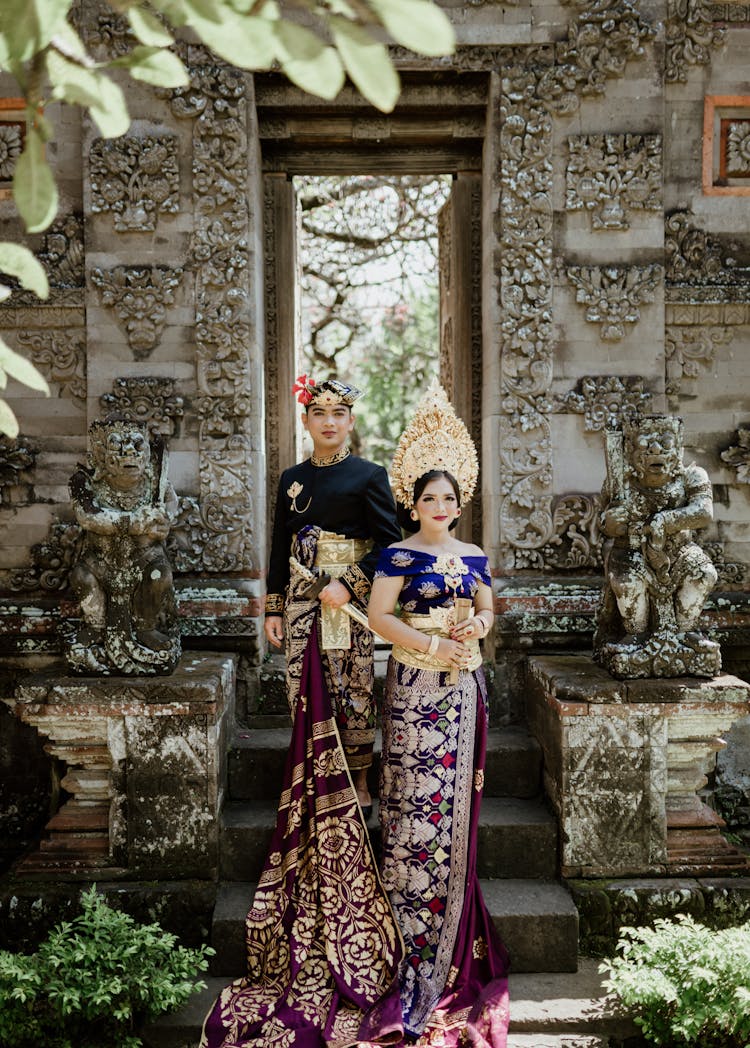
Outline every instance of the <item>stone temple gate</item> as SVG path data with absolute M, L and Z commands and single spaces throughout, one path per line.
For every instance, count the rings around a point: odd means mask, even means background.
M 127 83 L 132 128 L 120 139 L 105 141 L 79 113 L 60 107 L 53 115 L 58 134 L 48 151 L 62 192 L 59 218 L 33 245 L 50 275 L 51 296 L 44 304 L 19 291 L 0 307 L 2 336 L 36 363 L 51 384 L 50 400 L 9 387 L 22 435 L 0 448 L 0 642 L 4 699 L 36 706 L 23 724 L 7 710 L 2 715 L 1 856 L 9 865 L 40 833 L 50 815 L 49 765 L 36 732 L 46 699 L 35 675 L 57 665 L 60 623 L 76 611 L 66 584 L 80 536 L 68 505 L 67 480 L 85 453 L 87 425 L 107 409 L 125 410 L 165 435 L 181 513 L 169 540 L 185 649 L 209 654 L 208 686 L 193 695 L 191 734 L 175 733 L 195 770 L 192 789 L 205 826 L 216 826 L 226 780 L 223 756 L 207 777 L 205 752 L 222 747 L 234 728 L 280 712 L 260 629 L 270 497 L 280 470 L 290 462 L 294 324 L 294 174 L 351 172 L 450 173 L 455 183 L 442 231 L 440 375 L 480 447 L 481 493 L 469 528 L 493 566 L 497 620 L 487 654 L 496 724 L 524 724 L 527 696 L 558 671 L 543 660 L 589 652 L 601 574 L 598 494 L 604 477 L 603 431 L 631 410 L 674 412 L 684 417 L 687 453 L 708 471 L 714 488 L 715 520 L 706 538 L 721 578 L 703 619 L 722 646 L 725 671 L 749 680 L 750 442 L 750 86 L 747 68 L 750 4 L 739 2 L 600 0 L 445 3 L 460 43 L 451 59 L 424 59 L 394 48 L 404 90 L 392 116 L 379 115 L 348 86 L 332 104 L 303 95 L 275 73 L 253 76 L 222 65 L 201 47 L 185 46 L 191 86 L 172 93 Z M 136 851 L 137 781 L 158 788 L 158 768 L 127 764 L 139 745 L 166 739 L 177 697 L 121 693 L 117 746 L 97 764 L 98 735 L 51 747 L 67 795 L 103 776 L 97 847 L 117 851 L 111 867 L 179 877 L 178 867 Z M 104 56 L 128 45 L 122 24 L 82 3 L 85 38 Z M 182 869 L 213 884 L 219 867 L 217 830 L 200 837 L 201 854 L 180 842 Z M 670 871 L 658 847 L 647 861 L 561 863 L 568 875 Z M 0 84 L 0 138 L 11 143 L 22 119 L 11 85 Z M 11 159 L 0 164 L 0 217 L 10 237 L 21 237 L 9 197 Z M 738 750 L 734 806 L 750 810 L 750 764 Z M 742 737 L 745 698 L 740 679 L 730 722 Z M 164 720 L 135 724 L 148 702 L 160 703 Z M 106 810 L 113 790 L 125 798 L 117 816 Z M 60 717 L 73 717 L 78 699 L 59 702 Z M 102 684 L 93 718 L 112 700 Z M 664 729 L 641 720 L 641 735 Z

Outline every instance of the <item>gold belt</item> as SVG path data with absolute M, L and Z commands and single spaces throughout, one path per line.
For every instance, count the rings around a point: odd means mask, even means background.
M 402 622 L 430 636 L 450 637 L 450 613 L 453 609 L 433 609 L 433 614 L 423 615 L 408 613 L 402 614 Z M 396 644 L 393 644 L 392 656 L 401 663 L 412 668 L 445 671 L 451 669 L 451 664 L 447 663 L 435 656 Z M 470 658 L 465 670 L 474 671 L 482 665 L 482 656 L 477 639 L 464 641 L 470 652 Z
M 373 543 L 370 539 L 347 538 L 336 533 L 324 531 L 319 535 L 314 564 L 323 573 L 327 573 L 332 578 L 340 578 L 348 567 L 361 561 L 372 548 Z M 321 646 L 324 650 L 333 649 L 351 649 L 351 619 L 343 609 L 321 605 Z

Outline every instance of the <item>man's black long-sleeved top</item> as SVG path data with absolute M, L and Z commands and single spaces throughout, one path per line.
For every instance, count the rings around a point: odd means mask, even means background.
M 354 597 L 361 600 L 367 597 L 380 550 L 403 537 L 395 516 L 395 505 L 385 469 L 364 459 L 350 455 L 342 461 L 331 465 L 316 466 L 308 459 L 284 471 L 281 476 L 276 504 L 267 585 L 266 614 L 281 614 L 285 592 L 290 578 L 289 560 L 292 538 L 304 525 L 312 524 L 348 538 L 372 539 L 373 548 L 362 560 L 348 568 L 340 579 Z

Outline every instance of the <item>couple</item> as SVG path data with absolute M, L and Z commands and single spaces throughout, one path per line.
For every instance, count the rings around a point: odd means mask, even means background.
M 314 448 L 311 458 L 283 473 L 279 489 L 269 569 L 266 632 L 272 644 L 285 643 L 293 728 L 277 824 L 246 926 L 248 975 L 224 989 L 205 1022 L 201 1048 L 345 1048 L 356 1045 L 472 1045 L 481 1048 L 505 1048 L 508 1021 L 507 957 L 483 902 L 476 873 L 476 844 L 487 730 L 486 697 L 478 642 L 493 624 L 488 561 L 479 548 L 457 541 L 451 533 L 478 480 L 476 454 L 469 435 L 437 383 L 431 385 L 399 444 L 392 469 L 400 525 L 412 536 L 402 542 L 385 470 L 349 454 L 345 441 L 354 424 L 351 408 L 360 392 L 335 380 L 314 385 L 303 377 L 297 387 Z M 380 806 L 382 856 L 376 866 L 365 824 L 372 805 L 366 781 L 374 737 L 372 630 L 393 644 L 384 700 Z M 372 580 L 368 619 L 362 607 Z

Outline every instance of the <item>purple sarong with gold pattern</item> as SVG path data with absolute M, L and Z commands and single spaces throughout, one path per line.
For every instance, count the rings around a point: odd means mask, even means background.
M 381 876 L 404 940 L 405 952 L 400 975 L 402 1017 L 409 1044 L 505 1048 L 509 1018 L 507 983 L 508 958 L 485 905 L 476 872 L 477 829 L 483 787 L 487 732 L 487 700 L 483 672 L 461 671 L 453 684 L 447 671 L 390 658 L 383 715 L 380 814 L 383 842 Z M 486 557 L 452 558 L 451 569 L 460 575 L 447 586 L 438 558 L 422 551 L 391 547 L 381 552 L 376 576 L 402 576 L 401 608 L 411 621 L 420 618 L 440 624 L 457 596 L 472 598 L 480 583 L 490 584 Z
M 346 1048 L 360 1043 L 395 1044 L 403 1039 L 396 976 L 402 954 L 402 943 L 386 896 L 381 886 L 368 837 L 348 771 L 323 677 L 316 629 L 311 629 L 304 661 L 276 828 L 246 925 L 248 974 L 223 990 L 205 1021 L 200 1048 L 323 1048 Z

